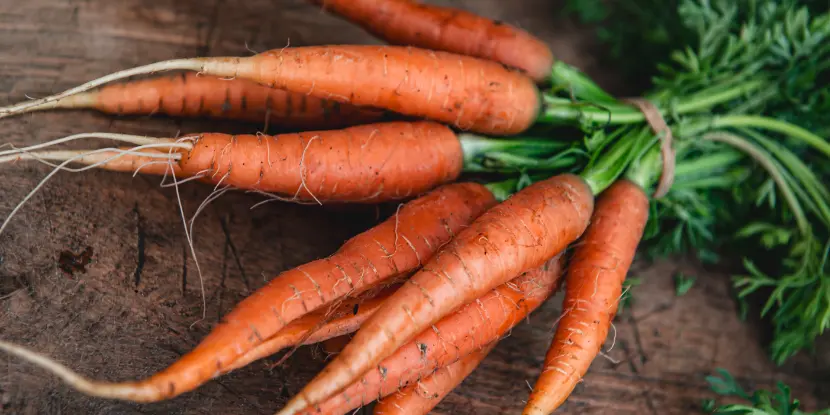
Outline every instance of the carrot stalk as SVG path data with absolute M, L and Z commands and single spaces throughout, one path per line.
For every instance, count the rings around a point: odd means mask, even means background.
M 556 255 L 541 266 L 524 273 L 514 274 L 514 278 L 474 299 L 421 332 L 352 381 L 346 388 L 315 405 L 300 408 L 303 414 L 343 414 L 353 409 L 398 391 L 411 383 L 427 377 L 438 369 L 454 363 L 460 359 L 497 341 L 538 307 L 555 292 L 559 285 L 562 267 L 562 255 Z M 355 338 L 346 348 L 355 344 Z
M 313 261 L 282 273 L 241 302 L 191 351 L 166 369 L 143 381 L 119 383 L 91 383 L 75 374 L 52 370 L 82 392 L 100 397 L 145 402 L 151 402 L 171 398 L 194 389 L 206 381 L 220 374 L 242 356 L 266 342 L 269 338 L 297 319 L 349 296 L 355 296 L 376 288 L 380 284 L 418 268 L 453 237 L 496 201 L 485 186 L 473 183 L 454 183 L 443 186 L 401 206 L 395 215 L 378 225 L 352 238 L 331 256 Z
M 523 415 L 546 415 L 551 413 L 564 402 L 584 375 L 602 347 L 613 319 L 617 311 L 623 283 L 644 230 L 649 212 L 649 199 L 640 186 L 626 179 L 619 179 L 599 196 L 591 223 L 575 249 L 569 264 L 566 277 L 566 294 L 563 305 L 563 312 L 544 362 L 544 368 L 537 381 Z
M 554 59 L 551 50 L 545 43 L 524 30 L 459 9 L 426 4 L 410 0 L 310 0 L 326 10 L 341 16 L 379 38 L 393 44 L 450 52 L 495 61 L 510 67 L 521 69 L 538 82 L 549 78 Z
M 513 278 L 522 271 L 540 266 L 548 259 L 561 252 L 582 234 L 588 224 L 593 207 L 593 194 L 591 188 L 578 176 L 563 174 L 528 186 L 484 213 L 458 234 L 397 291 L 361 328 L 342 352 L 285 405 L 280 414 L 293 414 L 304 407 L 317 404 L 345 387 L 419 333 L 459 307 L 472 301 Z
M 373 415 L 427 415 L 437 405 L 468 376 L 472 373 L 493 349 L 497 343 L 495 342 L 483 348 L 472 352 L 463 358 L 447 366 L 440 368 L 423 380 L 408 386 L 393 394 L 389 395 L 377 403 L 373 411 Z
M 430 119 L 450 124 L 460 129 L 489 134 L 511 135 L 524 131 L 533 124 L 540 112 L 541 95 L 533 81 L 519 72 L 509 70 L 498 63 L 445 52 L 398 46 L 347 45 L 343 46 L 316 46 L 276 49 L 248 57 L 219 57 L 182 59 L 159 62 L 110 74 L 55 95 L 6 107 L 0 109 L 0 119 L 35 107 L 42 106 L 114 81 L 133 76 L 172 70 L 193 71 L 212 76 L 244 79 L 293 93 L 302 93 L 312 97 L 359 106 L 390 110 L 404 115 Z
M 188 72 L 183 72 L 174 76 L 151 78 L 115 84 L 30 108 L 30 112 L 55 109 L 95 109 L 104 113 L 122 115 L 152 115 L 158 113 L 174 116 L 195 117 L 207 117 L 265 123 L 289 129 L 332 129 L 380 121 L 384 115 L 384 111 L 358 107 L 282 90 L 269 88 L 246 79 L 225 79 Z

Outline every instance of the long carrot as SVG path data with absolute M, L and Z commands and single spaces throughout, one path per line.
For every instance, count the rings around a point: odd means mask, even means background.
M 304 407 L 317 404 L 345 387 L 419 333 L 457 308 L 472 301 L 525 270 L 539 266 L 551 257 L 559 253 L 580 236 L 588 224 L 593 207 L 593 193 L 589 185 L 578 176 L 563 174 L 528 186 L 486 212 L 456 236 L 399 289 L 361 328 L 342 352 L 285 405 L 280 414 L 293 414 Z
M 221 373 L 226 373 L 248 365 L 252 362 L 274 354 L 290 346 L 306 345 L 324 342 L 350 334 L 357 330 L 363 322 L 377 310 L 380 306 L 400 285 L 393 285 L 382 290 L 376 295 L 366 298 L 360 297 L 347 299 L 334 310 L 328 310 L 324 309 L 313 312 L 295 320 L 266 340 L 237 359 L 230 365 L 224 368 Z
M 385 116 L 385 111 L 359 107 L 309 96 L 302 93 L 294 93 L 267 87 L 245 79 L 226 79 L 189 72 L 183 72 L 177 75 L 159 77 L 114 84 L 35 107 L 30 110 L 71 109 L 95 109 L 104 113 L 120 115 L 150 115 L 159 113 L 171 116 L 198 117 L 207 117 L 264 123 L 287 129 L 334 129 L 380 121 Z
M 98 168 L 122 171 L 142 166 L 149 160 L 157 160 L 140 171 L 147 174 L 171 174 L 164 166 L 173 164 L 178 178 L 197 178 L 201 181 L 240 189 L 271 193 L 286 200 L 323 203 L 329 201 L 370 203 L 405 199 L 457 179 L 463 167 L 464 159 L 461 143 L 455 133 L 446 126 L 431 121 L 396 121 L 355 126 L 340 130 L 311 131 L 276 135 L 235 135 L 208 133 L 185 137 L 177 140 L 106 134 L 98 135 L 124 140 L 132 138 L 154 143 L 149 152 L 142 148 L 135 160 L 128 157 L 118 162 L 110 161 L 117 153 L 113 151 L 35 152 L 30 149 L 24 152 L 14 150 L 0 151 L 0 161 L 29 158 L 89 164 L 99 164 Z M 168 147 L 164 151 L 155 147 Z
M 426 49 L 439 50 L 492 60 L 524 71 L 537 81 L 545 81 L 549 76 L 554 60 L 551 50 L 545 43 L 524 30 L 465 11 L 453 8 L 426 4 L 410 0 L 309 0 L 322 6 L 324 10 L 333 12 L 360 26 L 368 32 L 392 44 L 413 46 Z
M 481 349 L 474 351 L 456 362 L 437 370 L 425 379 L 410 385 L 378 401 L 373 411 L 373 415 L 426 415 L 468 376 L 473 372 L 495 346 L 495 342 Z
M 377 226 L 350 239 L 335 254 L 284 272 L 241 302 L 191 351 L 166 369 L 143 381 L 120 383 L 88 382 L 74 374 L 69 375 L 76 383 L 72 385 L 84 393 L 99 397 L 147 402 L 170 398 L 191 390 L 220 373 L 242 356 L 258 347 L 273 335 L 297 319 L 348 296 L 355 296 L 365 291 L 376 288 L 379 283 L 407 273 L 419 267 L 455 235 L 496 202 L 493 195 L 485 186 L 473 183 L 453 183 L 438 188 L 400 207 L 396 214 Z
M 451 124 L 460 129 L 490 134 L 517 134 L 529 128 L 540 114 L 541 94 L 532 79 L 518 72 L 509 70 L 495 62 L 445 52 L 397 46 L 347 45 L 343 46 L 316 46 L 276 49 L 248 57 L 195 58 L 164 61 L 114 73 L 56 95 L 29 101 L 0 109 L 0 118 L 18 113 L 127 77 L 169 70 L 195 71 L 207 75 L 245 79 L 275 88 L 319 98 L 359 106 L 391 110 L 404 115 L 430 119 Z
M 343 414 L 353 409 L 398 391 L 411 383 L 427 377 L 438 369 L 454 363 L 460 359 L 497 341 L 551 296 L 559 286 L 562 268 L 562 255 L 556 255 L 541 266 L 519 275 L 514 274 L 514 278 L 478 297 L 421 332 L 362 374 L 341 391 L 316 405 L 301 408 L 304 415 L 319 414 Z M 353 340 L 347 348 L 354 344 Z
M 327 341 L 356 331 L 365 320 L 378 309 L 378 308 L 399 285 L 386 287 L 374 296 L 349 298 L 334 310 L 322 310 L 308 314 L 292 322 L 255 348 L 244 354 L 227 366 L 222 367 L 215 376 L 223 375 L 248 365 L 252 362 L 272 355 L 288 347 L 313 344 Z M 84 378 L 54 360 L 36 353 L 16 344 L 0 341 L 0 349 L 39 365 L 57 375 L 73 387 L 84 392 L 112 388 L 112 385 Z M 205 383 L 205 379 L 193 387 Z
M 537 381 L 523 415 L 548 415 L 564 402 L 587 371 L 590 365 L 601 349 L 617 310 L 623 282 L 631 264 L 646 223 L 649 211 L 649 200 L 641 187 L 623 178 L 610 186 L 598 199 L 592 222 L 577 245 L 568 267 L 563 312 L 550 348 L 546 356 L 543 370 Z

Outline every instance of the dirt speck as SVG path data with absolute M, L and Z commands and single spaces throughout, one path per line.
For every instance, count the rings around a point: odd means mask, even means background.
M 93 251 L 92 247 L 87 246 L 84 251 L 77 255 L 70 251 L 62 251 L 59 256 L 58 260 L 59 268 L 70 277 L 74 277 L 76 272 L 86 273 L 86 266 L 92 261 Z

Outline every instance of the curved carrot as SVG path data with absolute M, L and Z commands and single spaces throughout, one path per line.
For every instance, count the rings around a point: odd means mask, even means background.
M 357 330 L 363 322 L 377 310 L 380 306 L 398 287 L 397 285 L 386 288 L 376 295 L 368 298 L 349 298 L 334 310 L 319 310 L 297 319 L 260 344 L 243 355 L 221 371 L 222 374 L 241 368 L 255 361 L 274 354 L 287 347 L 301 345 L 306 345 L 323 342 L 342 337 Z
M 474 351 L 454 363 L 437 370 L 423 380 L 408 386 L 394 393 L 377 402 L 373 412 L 374 415 L 426 415 L 468 376 L 473 372 L 495 346 L 495 342 L 481 349 Z
M 334 129 L 380 121 L 385 115 L 385 111 L 359 107 L 268 87 L 243 79 L 226 79 L 193 73 L 183 72 L 174 76 L 159 77 L 114 84 L 32 108 L 32 110 L 67 109 L 95 109 L 108 114 L 127 115 L 150 115 L 159 113 L 171 116 L 198 117 L 207 117 L 264 123 L 290 129 Z
M 485 186 L 473 183 L 453 183 L 438 188 L 419 198 L 402 205 L 396 214 L 377 226 L 350 239 L 333 255 L 300 266 L 282 273 L 238 304 L 195 348 L 164 370 L 144 380 L 136 382 L 114 383 L 89 381 L 64 368 L 52 369 L 73 387 L 87 394 L 100 397 L 145 402 L 159 401 L 190 391 L 213 377 L 297 319 L 348 296 L 354 296 L 377 288 L 379 284 L 416 269 L 476 217 L 495 203 L 494 196 Z
M 126 77 L 168 70 L 186 70 L 214 76 L 245 79 L 287 91 L 358 106 L 385 109 L 405 115 L 448 123 L 460 129 L 490 134 L 515 135 L 529 128 L 538 117 L 541 107 L 541 95 L 533 80 L 518 72 L 509 70 L 495 62 L 445 52 L 398 46 L 346 45 L 342 46 L 316 46 L 276 49 L 248 57 L 191 58 L 160 62 L 111 74 L 59 94 L 6 107 L 0 109 L 0 118 L 19 113 Z
M 331 11 L 360 26 L 368 32 L 392 44 L 413 46 L 426 49 L 446 51 L 495 61 L 511 67 L 521 69 L 537 81 L 544 81 L 549 77 L 554 60 L 553 53 L 544 42 L 521 29 L 465 11 L 453 8 L 424 4 L 410 0 L 311 0 L 327 11 Z
M 304 415 L 319 414 L 344 414 L 353 409 L 398 391 L 410 383 L 426 377 L 440 368 L 451 364 L 475 351 L 484 348 L 498 340 L 551 296 L 560 285 L 562 270 L 562 255 L 556 255 L 541 266 L 517 276 L 471 301 L 424 330 L 366 371 L 343 390 L 314 406 L 301 408 Z
M 578 244 L 568 267 L 562 317 L 559 321 L 551 346 L 546 356 L 543 370 L 537 381 L 523 415 L 548 415 L 564 402 L 587 371 L 591 363 L 600 351 L 617 310 L 623 283 L 644 230 L 649 211 L 648 197 L 638 185 L 626 180 L 619 180 L 602 193 L 598 199 L 591 224 Z
M 580 236 L 588 224 L 593 207 L 593 192 L 584 180 L 576 175 L 564 174 L 528 186 L 486 212 L 456 236 L 399 289 L 361 328 L 342 352 L 285 405 L 280 414 L 291 414 L 307 406 L 316 404 L 342 389 L 414 336 L 460 306 L 470 302 L 525 270 L 539 266 L 549 258 L 559 253 Z

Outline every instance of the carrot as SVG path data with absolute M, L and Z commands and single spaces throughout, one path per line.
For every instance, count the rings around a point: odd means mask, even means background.
M 437 370 L 423 380 L 408 386 L 396 393 L 389 395 L 377 403 L 373 411 L 373 415 L 426 415 L 468 376 L 472 373 L 495 346 L 495 342 L 481 349 L 474 351 L 456 362 Z
M 353 409 L 396 392 L 411 383 L 427 377 L 438 369 L 454 363 L 473 352 L 487 347 L 498 340 L 539 306 L 555 292 L 559 285 L 562 267 L 562 255 L 555 255 L 542 265 L 527 272 L 514 274 L 514 278 L 471 301 L 424 330 L 366 371 L 343 390 L 314 406 L 300 408 L 303 415 L 320 414 L 343 414 Z M 347 348 L 355 344 L 354 338 Z
M 58 373 L 72 386 L 84 393 L 105 398 L 150 402 L 171 398 L 191 390 L 220 373 L 242 356 L 263 344 L 269 338 L 297 319 L 348 296 L 356 296 L 417 268 L 477 216 L 495 203 L 494 197 L 485 186 L 473 183 L 453 183 L 438 188 L 421 197 L 402 205 L 394 215 L 382 223 L 350 239 L 334 254 L 284 272 L 241 302 L 191 351 L 166 369 L 143 381 L 119 383 L 90 382 L 73 373 Z
M 598 199 L 592 222 L 577 245 L 568 267 L 563 312 L 550 348 L 546 356 L 543 370 L 537 381 L 523 414 L 528 415 L 550 414 L 564 402 L 587 371 L 591 363 L 600 351 L 617 310 L 623 282 L 633 259 L 639 241 L 642 236 L 649 212 L 649 199 L 638 184 L 622 179 L 612 184 Z
M 311 0 L 311 2 L 322 6 L 324 10 L 331 11 L 358 25 L 375 36 L 390 43 L 462 54 L 499 62 L 510 67 L 521 69 L 534 79 L 541 82 L 549 77 L 554 60 L 551 50 L 545 43 L 524 30 L 465 11 L 453 8 L 424 4 L 410 0 Z
M 366 298 L 350 298 L 343 301 L 341 305 L 334 310 L 319 310 L 297 319 L 292 322 L 265 341 L 235 360 L 231 365 L 224 368 L 221 373 L 226 373 L 248 365 L 252 362 L 274 354 L 287 347 L 325 342 L 343 337 L 357 330 L 362 323 L 377 310 L 382 303 L 397 289 L 399 285 L 394 285 L 383 290 L 377 295 Z
M 0 118 L 53 102 L 126 77 L 170 70 L 195 71 L 206 75 L 244 79 L 286 91 L 357 106 L 390 110 L 405 115 L 448 123 L 460 129 L 489 134 L 513 135 L 530 128 L 539 115 L 541 107 L 541 94 L 532 80 L 518 72 L 509 70 L 495 62 L 445 52 L 397 46 L 346 45 L 342 46 L 316 46 L 276 49 L 248 57 L 224 57 L 183 59 L 159 62 L 114 73 L 55 95 L 6 107 L 0 109 Z
M 71 109 L 95 109 L 104 113 L 120 115 L 149 115 L 160 113 L 171 116 L 206 117 L 266 123 L 289 129 L 332 129 L 380 121 L 384 115 L 384 111 L 358 107 L 267 87 L 248 80 L 240 79 L 231 80 L 183 72 L 174 76 L 151 78 L 111 85 L 32 108 L 30 110 Z
M 293 414 L 304 407 L 317 404 L 346 386 L 420 332 L 457 308 L 472 301 L 525 270 L 537 267 L 564 249 L 581 235 L 588 223 L 593 207 L 593 192 L 584 180 L 576 175 L 564 174 L 528 186 L 484 213 L 458 234 L 397 291 L 361 328 L 342 352 L 285 405 L 280 414 Z
M 91 164 L 98 164 L 98 168 L 120 171 L 142 165 L 146 160 L 155 159 L 163 166 L 174 160 L 177 177 L 197 178 L 204 182 L 236 188 L 274 194 L 285 200 L 322 203 L 327 201 L 371 203 L 403 199 L 425 192 L 439 185 L 457 179 L 463 167 L 463 156 L 461 143 L 455 133 L 444 125 L 427 121 L 406 122 L 397 121 L 356 126 L 340 130 L 313 131 L 272 136 L 260 135 L 235 135 L 208 133 L 182 138 L 178 140 L 144 138 L 156 142 L 158 147 L 168 147 L 168 151 L 141 152 L 137 159 L 112 163 L 108 161 L 117 153 L 110 150 L 92 154 L 88 151 L 61 152 L 0 151 L 0 163 L 5 153 L 8 160 L 30 158 Z M 149 174 L 169 174 L 169 170 L 156 166 L 143 171 Z M 131 136 L 100 134 L 105 137 L 124 139 Z

